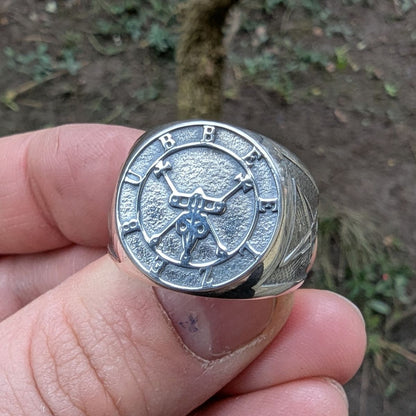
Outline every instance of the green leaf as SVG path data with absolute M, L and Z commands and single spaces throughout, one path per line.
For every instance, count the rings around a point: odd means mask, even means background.
M 264 8 L 266 12 L 266 13 L 271 14 L 276 7 L 280 5 L 287 7 L 289 2 L 287 1 L 289 0 L 265 0 L 264 4 Z
M 133 41 L 137 41 L 140 37 L 142 32 L 142 22 L 140 19 L 136 18 L 131 18 L 126 21 L 125 26 L 126 31 L 131 37 Z
M 344 45 L 345 46 L 335 48 L 336 65 L 337 69 L 342 70 L 347 68 L 349 63 L 348 50 L 349 50 L 348 46 Z
M 157 23 L 153 23 L 151 27 L 148 37 L 149 46 L 153 47 L 157 52 L 164 53 L 168 51 L 173 48 L 173 44 L 171 38 L 171 34 Z
M 369 308 L 378 313 L 386 316 L 390 314 L 391 312 L 391 307 L 386 303 L 380 300 L 376 299 L 370 299 L 368 303 Z
M 385 82 L 384 85 L 385 93 L 386 91 L 387 95 L 393 98 L 396 98 L 398 93 L 398 88 L 395 84 L 387 82 Z
M 9 58 L 14 58 L 15 54 L 15 53 L 14 49 L 8 46 L 6 47 L 5 47 L 3 51 L 5 55 Z
M 416 0 L 402 0 L 401 9 L 404 14 L 405 14 L 411 10 L 416 4 Z
M 367 344 L 367 350 L 372 352 L 376 352 L 380 351 L 381 347 L 381 338 L 379 334 L 377 333 L 371 333 L 368 335 Z
M 398 388 L 397 384 L 394 380 L 390 382 L 386 388 L 384 394 L 386 398 L 390 398 L 397 392 Z

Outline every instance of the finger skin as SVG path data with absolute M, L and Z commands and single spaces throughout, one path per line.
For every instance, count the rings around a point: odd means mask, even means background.
M 184 415 L 202 403 L 229 382 L 228 393 L 258 390 L 261 386 L 259 375 L 264 374 L 264 367 L 251 367 L 256 382 L 251 384 L 242 375 L 234 386 L 230 381 L 259 355 L 280 329 L 281 321 L 277 313 L 263 335 L 247 346 L 218 360 L 208 361 L 195 356 L 183 345 L 154 294 L 153 290 L 138 280 L 130 279 L 120 272 L 106 255 L 0 324 L 0 414 L 101 415 L 111 414 Z M 107 242 L 107 215 L 118 171 L 130 147 L 140 132 L 117 127 L 77 125 L 17 136 L 0 142 L 0 253 L 27 253 L 67 246 L 73 242 L 88 246 L 104 246 Z M 291 331 L 287 333 L 285 342 L 296 352 L 303 339 L 299 334 L 312 338 L 311 330 L 317 327 L 304 325 L 310 318 L 300 306 Z M 338 343 L 347 341 L 334 327 L 338 322 L 334 311 L 320 335 L 338 333 Z M 351 354 L 352 364 L 342 363 L 340 373 L 347 374 L 358 360 L 359 350 Z M 273 365 L 283 359 L 281 353 L 272 352 Z M 274 385 L 276 381 L 271 374 L 266 372 L 268 382 Z M 312 304 L 311 295 L 306 295 L 305 304 Z M 324 356 L 321 371 L 328 372 Z M 318 343 L 324 344 L 327 340 L 322 336 Z M 276 341 L 272 343 L 277 350 L 280 344 Z M 300 378 L 308 377 L 300 371 Z
M 18 415 L 26 414 L 35 415 L 110 415 L 114 414 L 127 415 L 141 414 L 152 415 L 185 415 L 206 401 L 246 367 L 274 339 L 270 346 L 278 350 L 279 344 L 276 335 L 282 324 L 279 316 L 283 311 L 277 310 L 264 333 L 246 346 L 222 358 L 210 361 L 203 360 L 192 353 L 183 345 L 159 304 L 152 288 L 138 279 L 132 279 L 122 274 L 109 257 L 105 256 L 88 266 L 53 290 L 45 294 L 0 324 L 0 413 Z M 292 323 L 300 326 L 290 335 L 295 338 L 286 342 L 299 347 L 303 339 L 299 334 L 312 338 L 311 329 L 306 323 L 309 318 L 310 309 L 301 306 L 311 304 L 316 299 L 325 304 L 329 298 L 319 297 L 317 292 L 306 290 L 298 302 L 298 318 Z M 298 389 L 285 390 L 284 397 L 300 401 Z M 345 312 L 344 299 L 334 297 L 331 303 L 338 303 L 340 313 Z M 326 324 L 326 331 L 331 334 L 338 320 L 331 318 Z M 334 399 L 329 396 L 328 405 L 330 410 Z M 301 379 L 307 377 L 302 371 L 298 374 Z M 347 338 L 340 338 L 339 343 L 345 342 Z M 293 363 L 302 369 L 301 363 Z M 263 353 L 271 353 L 269 348 Z
M 345 394 L 339 386 L 327 379 L 319 378 L 313 379 L 304 379 L 276 386 L 242 395 L 224 399 L 204 407 L 193 413 L 192 416 L 300 416 L 348 416 L 348 406 Z
M 72 243 L 90 246 L 105 246 L 108 240 L 107 217 L 120 168 L 134 142 L 143 132 L 139 130 L 115 126 L 79 124 L 65 126 L 3 138 L 0 142 L 0 254 L 24 253 L 44 251 L 65 246 Z
M 306 377 L 318 377 L 325 376 L 334 379 L 343 384 L 353 376 L 361 364 L 366 348 L 366 336 L 364 322 L 360 313 L 357 308 L 344 298 L 332 292 L 310 289 L 302 289 L 295 292 L 294 305 L 290 316 L 284 327 L 277 337 L 261 356 L 224 389 L 224 394 L 233 395 L 241 394 L 266 388 Z
M 40 297 L 0 324 L 0 414 L 25 415 L 136 415 L 185 415 L 204 402 L 246 367 L 271 341 L 283 324 L 280 311 L 275 311 L 264 332 L 249 344 L 221 358 L 210 361 L 201 359 L 184 346 L 157 300 L 152 287 L 138 279 L 131 279 L 120 272 L 109 256 L 104 256 L 88 266 L 53 290 Z
M 0 322 L 7 317 L 14 313 L 37 297 L 56 286 L 67 278 L 75 273 L 93 261 L 104 255 L 106 251 L 104 248 L 85 247 L 74 245 L 59 249 L 40 253 L 3 256 L 0 260 Z

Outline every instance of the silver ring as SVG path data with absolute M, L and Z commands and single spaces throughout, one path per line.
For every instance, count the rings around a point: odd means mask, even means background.
M 110 216 L 111 241 L 109 251 L 124 271 L 130 275 L 146 279 L 152 284 L 195 295 L 245 299 L 280 295 L 301 285 L 306 277 L 313 253 L 317 230 L 318 189 L 309 172 L 297 158 L 286 149 L 260 134 L 226 124 L 216 122 L 196 120 L 169 124 L 144 134 L 134 145 L 121 171 Z

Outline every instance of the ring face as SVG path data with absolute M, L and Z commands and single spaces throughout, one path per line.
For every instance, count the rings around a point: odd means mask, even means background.
M 282 188 L 279 170 L 268 151 L 243 130 L 219 123 L 194 121 L 175 124 L 148 135 L 134 147 L 122 171 L 115 199 L 115 224 L 118 240 L 131 262 L 155 283 L 170 288 L 195 293 L 209 292 L 236 287 L 241 280 L 254 273 L 275 243 L 282 222 Z

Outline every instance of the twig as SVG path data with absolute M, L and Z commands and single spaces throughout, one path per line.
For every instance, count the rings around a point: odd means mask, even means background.
M 226 49 L 229 49 L 232 42 L 239 30 L 241 26 L 242 17 L 242 13 L 240 9 L 234 9 L 230 14 L 228 21 L 228 29 L 224 38 L 224 45 Z
M 112 15 L 114 14 L 111 9 L 111 7 L 106 1 L 102 0 L 95 0 L 102 9 L 109 14 Z
M 38 109 L 43 107 L 43 103 L 40 101 L 28 99 L 23 99 L 22 97 L 19 101 L 19 103 L 20 105 L 32 108 L 34 108 Z
M 93 48 L 99 53 L 106 56 L 113 56 L 121 53 L 125 51 L 127 47 L 105 47 L 99 43 L 99 42 L 96 37 L 92 34 L 87 34 L 87 38 Z
M 394 9 L 398 17 L 402 17 L 403 16 L 403 12 L 401 8 L 401 6 L 399 0 L 392 0 L 393 2 Z
M 387 332 L 391 332 L 394 328 L 400 324 L 405 320 L 411 317 L 416 314 L 416 305 L 406 311 L 396 318 L 388 320 L 386 324 L 386 330 Z
M 398 354 L 402 356 L 408 360 L 409 361 L 416 364 L 416 355 L 400 345 L 396 343 L 381 339 L 380 342 L 381 347 L 382 347 Z
M 2 4 L 0 6 L 0 14 L 5 14 L 7 13 L 9 8 L 12 3 L 12 0 L 3 0 Z
M 293 6 L 289 5 L 285 11 L 282 16 L 280 27 L 280 31 L 281 33 L 285 33 L 288 31 L 288 27 L 287 27 L 293 14 L 294 8 Z
M 263 91 L 261 88 L 255 88 L 254 91 L 263 103 L 270 109 L 274 107 L 275 105 Z
M 19 106 L 15 101 L 18 96 L 31 90 L 47 82 L 57 78 L 67 73 L 66 69 L 56 72 L 47 76 L 39 81 L 29 81 L 24 83 L 13 89 L 6 90 L 6 92 L 0 97 L 0 101 L 8 107 L 14 111 L 19 111 Z
M 5 93 L 0 96 L 0 102 L 1 102 L 12 110 L 15 111 L 19 111 L 19 107 L 15 100 L 21 95 L 45 83 L 60 77 L 64 75 L 70 73 L 65 69 L 53 73 L 38 81 L 29 81 L 24 83 L 20 85 L 15 88 L 6 90 Z M 89 64 L 88 62 L 84 62 L 80 64 L 79 70 Z
M 359 416 L 367 416 L 367 412 L 368 392 L 370 384 L 370 366 L 369 361 L 370 360 L 366 359 L 363 364 L 362 370 L 361 381 L 360 391 L 359 406 Z
M 409 137 L 407 140 L 407 141 L 410 149 L 416 163 L 416 144 L 413 143 Z
M 101 121 L 104 124 L 109 124 L 111 123 L 122 114 L 124 110 L 124 106 L 122 105 L 117 105 L 113 111 L 106 117 Z

